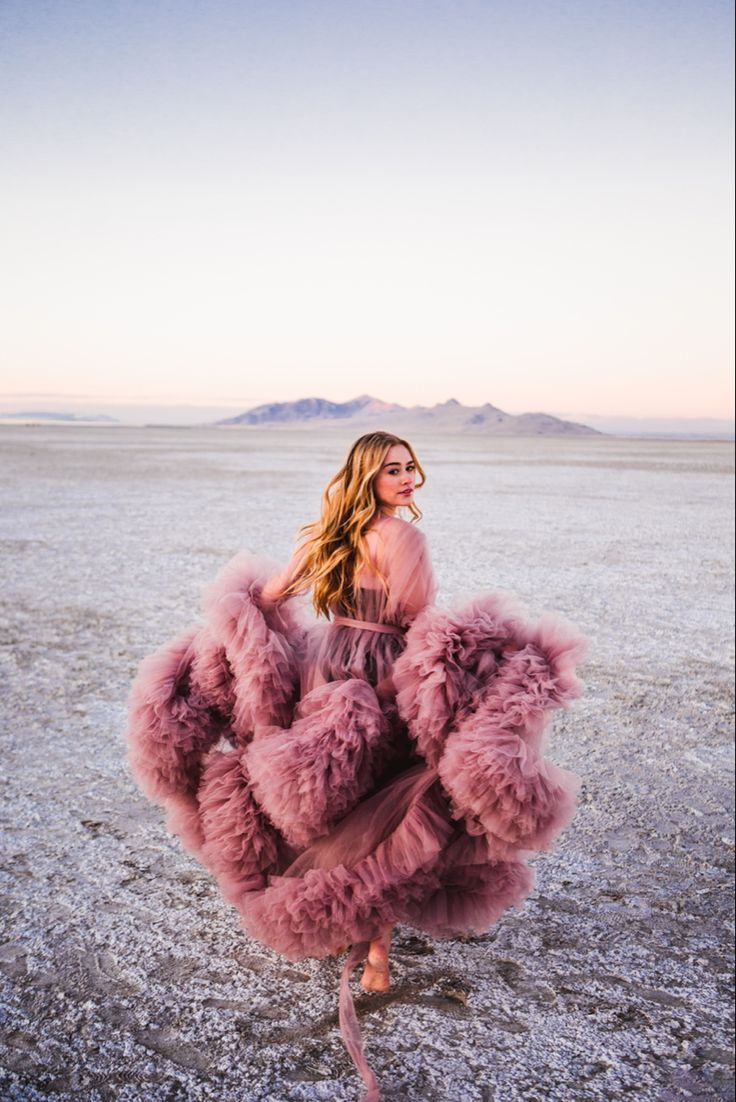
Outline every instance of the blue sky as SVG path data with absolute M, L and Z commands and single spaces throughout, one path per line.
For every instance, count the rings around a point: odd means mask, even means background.
M 316 393 L 340 401 L 363 391 L 407 404 L 446 400 L 602 415 L 732 417 L 732 18 L 730 4 L 708 2 L 324 3 L 29 3 L 0 7 L 0 131 L 5 169 L 0 197 L 5 269 L 0 281 L 2 393 L 77 393 L 106 400 L 247 405 Z

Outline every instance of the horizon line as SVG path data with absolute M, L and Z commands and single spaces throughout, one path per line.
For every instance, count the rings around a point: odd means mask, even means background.
M 359 397 L 368 397 L 379 402 L 385 400 L 372 395 L 356 395 L 356 398 L 339 400 L 326 398 L 321 395 L 304 395 L 299 398 L 268 400 L 245 405 L 246 400 L 218 398 L 195 400 L 179 400 L 168 398 L 102 396 L 85 393 L 41 391 L 0 391 L 0 401 L 22 398 L 67 400 L 120 405 L 164 406 L 194 410 L 219 406 L 223 408 L 244 407 L 242 412 L 247 412 L 260 406 L 286 404 L 312 398 L 333 401 L 337 404 L 345 404 Z M 616 412 L 601 413 L 592 411 L 548 410 L 526 408 L 519 413 L 543 413 L 564 418 L 581 417 L 638 420 L 722 421 L 731 424 L 736 423 L 736 415 L 714 415 L 668 414 L 658 413 L 648 414 Z M 474 404 L 450 397 L 427 405 L 403 406 L 407 410 L 443 405 L 453 400 L 472 408 L 476 408 Z M 504 408 L 504 412 L 514 414 L 513 410 Z M 399 402 L 386 404 L 403 405 Z

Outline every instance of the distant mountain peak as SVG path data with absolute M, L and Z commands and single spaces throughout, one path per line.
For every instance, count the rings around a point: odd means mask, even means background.
M 509 414 L 488 402 L 481 406 L 465 406 L 454 397 L 430 407 L 418 405 L 410 408 L 387 402 L 367 394 L 363 394 L 346 402 L 335 402 L 319 397 L 304 398 L 293 401 L 269 403 L 254 407 L 237 416 L 214 422 L 219 426 L 228 427 L 305 425 L 332 422 L 347 423 L 365 431 L 396 430 L 405 433 L 420 430 L 462 433 L 467 431 L 497 435 L 596 435 L 597 429 L 542 413 Z

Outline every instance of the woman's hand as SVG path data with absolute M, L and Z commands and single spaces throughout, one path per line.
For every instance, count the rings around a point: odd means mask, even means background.
M 269 579 L 264 585 L 261 591 L 261 599 L 264 603 L 273 604 L 277 604 L 280 600 L 282 596 L 282 592 L 281 575 L 278 575 L 273 578 Z

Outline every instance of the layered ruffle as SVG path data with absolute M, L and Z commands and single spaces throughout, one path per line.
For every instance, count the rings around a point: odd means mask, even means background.
M 167 809 L 167 826 L 193 854 L 200 855 L 203 838 L 199 817 L 198 792 L 204 755 L 220 738 L 227 726 L 227 717 L 190 677 L 201 632 L 195 628 L 183 633 L 142 661 L 128 698 L 128 723 L 126 733 L 129 748 L 128 759 L 132 771 L 142 790 L 153 801 Z M 207 637 L 206 653 L 211 657 L 210 637 Z M 223 693 L 219 690 L 217 700 L 222 703 Z
M 502 594 L 489 594 L 478 598 L 458 611 L 429 607 L 418 616 L 407 635 L 406 648 L 395 664 L 393 674 L 397 706 L 417 745 L 417 750 L 430 766 L 436 767 L 450 732 L 461 717 L 470 709 L 496 673 L 505 647 L 518 644 L 524 633 L 525 622 L 510 598 Z
M 237 555 L 227 564 L 204 594 L 203 609 L 212 633 L 221 643 L 233 675 L 233 705 L 230 717 L 231 730 L 237 741 L 245 745 L 259 727 L 275 724 L 288 726 L 299 693 L 301 661 L 307 633 L 295 613 L 295 606 L 290 601 L 280 606 L 261 600 L 261 589 L 273 572 L 273 566 L 264 560 L 244 552 Z
M 487 594 L 459 610 L 428 609 L 415 624 L 394 673 L 399 710 L 418 749 L 436 769 L 455 818 L 462 821 L 469 835 L 484 835 L 491 858 L 504 860 L 549 847 L 574 815 L 580 779 L 543 758 L 541 741 L 553 709 L 568 706 L 582 691 L 575 670 L 586 652 L 585 638 L 560 618 L 547 615 L 530 622 L 506 595 Z
M 327 683 L 315 689 L 300 702 L 291 728 L 265 728 L 247 748 L 245 758 L 256 800 L 289 842 L 302 848 L 331 830 L 370 788 L 385 759 L 387 723 L 374 690 L 366 681 L 351 679 Z
M 263 888 L 269 875 L 276 872 L 293 858 L 294 853 L 256 801 L 243 753 L 236 750 L 225 752 L 215 750 L 206 760 L 198 793 L 198 808 L 204 842 L 201 855 L 204 864 L 216 878 L 224 899 L 239 908 L 246 893 Z
M 241 553 L 226 565 L 204 593 L 205 623 L 188 629 L 141 662 L 128 697 L 126 736 L 130 768 L 144 793 L 167 810 L 167 829 L 179 836 L 187 849 L 201 859 L 204 840 L 200 802 L 204 757 L 221 739 L 244 748 L 261 727 L 290 723 L 299 692 L 306 628 L 296 606 L 274 607 L 260 598 L 263 585 L 273 571 L 273 564 L 257 556 Z

